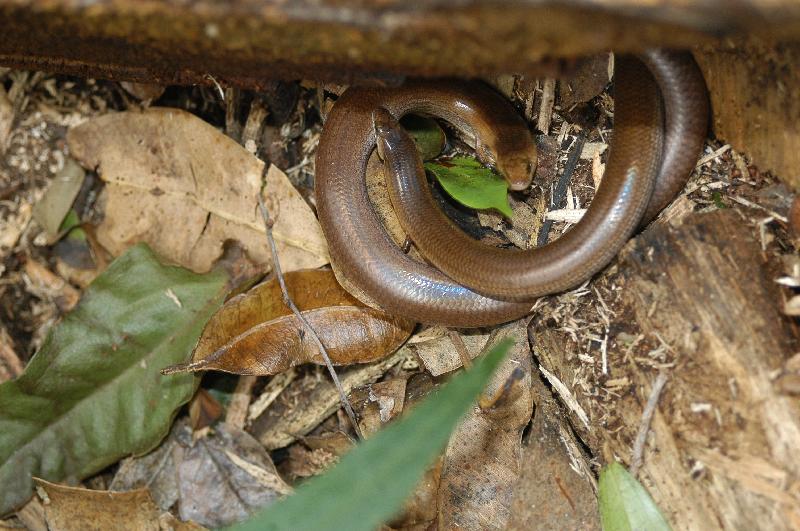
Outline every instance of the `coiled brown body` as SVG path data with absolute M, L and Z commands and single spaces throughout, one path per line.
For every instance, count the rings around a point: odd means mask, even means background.
M 536 297 L 573 288 L 607 265 L 638 226 L 657 214 L 684 185 L 705 138 L 708 110 L 704 84 L 691 56 L 658 51 L 644 55 L 644 63 L 631 57 L 617 57 L 615 76 L 615 115 L 614 132 L 604 179 L 583 219 L 561 238 L 541 248 L 524 251 L 489 248 L 469 238 L 438 210 L 430 195 L 421 164 L 408 137 L 380 116 L 383 108 L 391 119 L 413 111 L 441 117 L 475 137 L 478 148 L 504 172 L 516 172 L 509 180 L 519 189 L 530 176 L 523 174 L 524 156 L 519 155 L 531 139 L 509 106 L 483 86 L 471 83 L 417 81 L 398 89 L 349 89 L 337 102 L 327 120 L 317 155 L 317 209 L 333 258 L 347 278 L 389 312 L 424 322 L 462 327 L 481 326 L 507 321 L 525 315 Z M 414 261 L 399 250 L 384 231 L 368 199 L 364 177 L 367 160 L 378 139 L 390 181 L 391 199 L 405 228 L 422 252 L 437 268 Z M 662 97 L 667 118 L 662 113 Z

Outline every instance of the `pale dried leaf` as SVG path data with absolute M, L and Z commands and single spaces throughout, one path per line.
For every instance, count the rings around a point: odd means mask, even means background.
M 44 228 L 50 242 L 53 242 L 58 233 L 62 222 L 69 211 L 83 184 L 85 173 L 79 164 L 72 159 L 67 159 L 63 167 L 55 176 L 44 195 L 33 208 L 33 218 Z
M 271 258 L 257 204 L 264 164 L 229 138 L 195 116 L 176 109 L 152 108 L 142 112 L 127 112 L 100 116 L 70 130 L 67 137 L 72 153 L 86 167 L 96 169 L 107 184 L 104 192 L 105 218 L 98 228 L 97 238 L 112 254 L 117 255 L 135 242 L 146 241 L 162 256 L 196 271 L 206 272 L 221 255 L 225 240 L 239 240 L 254 261 L 262 264 L 271 263 Z M 279 169 L 271 166 L 266 177 L 265 200 L 275 224 L 273 231 L 284 270 L 319 267 L 329 261 L 326 243 L 316 218 L 310 208 Z
M 44 491 L 46 498 L 44 505 L 45 517 L 49 529 L 63 531 L 94 529 L 120 529 L 160 531 L 161 512 L 155 504 L 146 488 L 122 492 L 92 490 L 55 484 L 36 478 L 37 486 Z M 179 530 L 200 529 L 196 524 L 173 521 L 174 529 Z
M 34 496 L 21 508 L 15 513 L 16 517 L 20 520 L 28 531 L 49 531 L 45 517 L 44 508 L 39 498 Z
M 462 367 L 462 360 L 449 336 L 439 336 L 429 340 L 415 344 L 413 348 L 423 363 L 427 371 L 433 376 L 438 376 Z M 461 336 L 471 358 L 475 358 L 484 348 L 489 337 L 488 334 L 462 333 Z

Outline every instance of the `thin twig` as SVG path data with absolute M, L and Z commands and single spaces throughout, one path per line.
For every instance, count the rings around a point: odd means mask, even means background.
M 569 154 L 564 170 L 557 184 L 552 196 L 550 210 L 554 210 L 560 207 L 566 196 L 568 185 L 575 170 L 585 142 L 583 135 L 578 135 Z M 552 219 L 547 219 L 540 228 L 537 239 L 537 246 L 541 247 L 547 243 L 548 235 L 553 223 Z
M 265 226 L 265 231 L 270 247 L 274 271 L 281 289 L 284 302 L 302 324 L 309 335 L 316 345 L 324 360 L 329 373 L 339 394 L 341 403 L 349 418 L 355 432 L 359 439 L 363 439 L 355 414 L 338 377 L 326 349 L 316 333 L 294 303 L 288 293 L 281 269 L 276 245 L 272 233 L 273 222 L 268 214 L 261 192 L 258 196 L 259 207 Z
M 642 414 L 637 435 L 633 446 L 631 464 L 629 471 L 635 478 L 642 465 L 644 448 L 649 430 L 649 427 L 662 391 L 668 379 L 666 372 L 660 371 L 654 383 L 647 403 Z
M 788 223 L 788 218 L 772 210 L 761 205 L 748 200 L 742 197 L 734 195 L 728 195 L 729 198 L 742 205 L 750 208 L 759 209 L 767 213 L 776 219 L 784 223 Z
M 462 366 L 467 369 L 470 369 L 472 365 L 472 361 L 467 348 L 461 336 L 454 330 L 448 328 L 448 335 L 454 347 L 462 362 Z

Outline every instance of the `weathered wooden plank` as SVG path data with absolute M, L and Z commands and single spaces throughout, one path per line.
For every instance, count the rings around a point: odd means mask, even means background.
M 800 92 L 800 43 L 780 43 L 752 38 L 738 43 L 730 42 L 712 47 L 704 47 L 695 52 L 710 91 L 713 113 L 713 127 L 715 135 L 731 144 L 736 149 L 750 156 L 759 169 L 772 171 L 797 190 L 800 186 Z
M 632 0 L 426 0 L 422 2 L 345 0 L 239 0 L 234 2 L 162 0 L 0 0 L 0 65 L 64 72 L 78 75 L 165 83 L 208 82 L 207 73 L 223 82 L 258 88 L 266 78 L 348 80 L 367 76 L 390 82 L 398 75 L 484 75 L 515 72 L 558 71 L 561 66 L 555 59 L 572 58 L 610 49 L 623 51 L 655 46 L 684 47 L 746 32 L 800 37 L 800 4 L 759 0 L 739 1 L 733 6 L 726 0 L 640 2 Z

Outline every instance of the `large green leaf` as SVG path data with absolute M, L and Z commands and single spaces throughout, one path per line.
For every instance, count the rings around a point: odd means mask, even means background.
M 633 531 L 637 530 L 660 531 L 669 531 L 670 527 L 645 489 L 621 464 L 614 462 L 604 468 L 600 473 L 598 493 L 602 524 L 604 531 Z
M 449 161 L 437 163 L 425 162 L 425 168 L 433 173 L 445 191 L 457 201 L 468 207 L 476 209 L 496 209 L 509 219 L 513 214 L 508 202 L 508 182 L 473 158 L 469 157 L 456 157 Z
M 223 300 L 226 278 L 224 274 L 197 275 L 181 268 L 161 265 L 146 246 L 140 244 L 116 260 L 87 289 L 80 303 L 49 335 L 22 375 L 16 380 L 0 384 L 0 516 L 29 499 L 34 475 L 52 481 L 75 481 L 91 475 L 126 455 L 146 452 L 158 443 L 167 433 L 176 409 L 190 398 L 196 386 L 195 376 L 186 374 L 163 377 L 158 369 L 187 359 L 206 321 Z
M 382 522 L 394 515 L 437 455 L 443 450 L 456 423 L 471 405 L 511 346 L 511 340 L 505 340 L 479 359 L 472 369 L 453 378 L 437 393 L 423 401 L 409 415 L 387 427 L 343 457 L 341 461 L 324 475 L 306 482 L 294 495 L 235 528 L 237 531 L 250 530 L 301 530 L 310 531 L 326 530 L 373 531 Z

